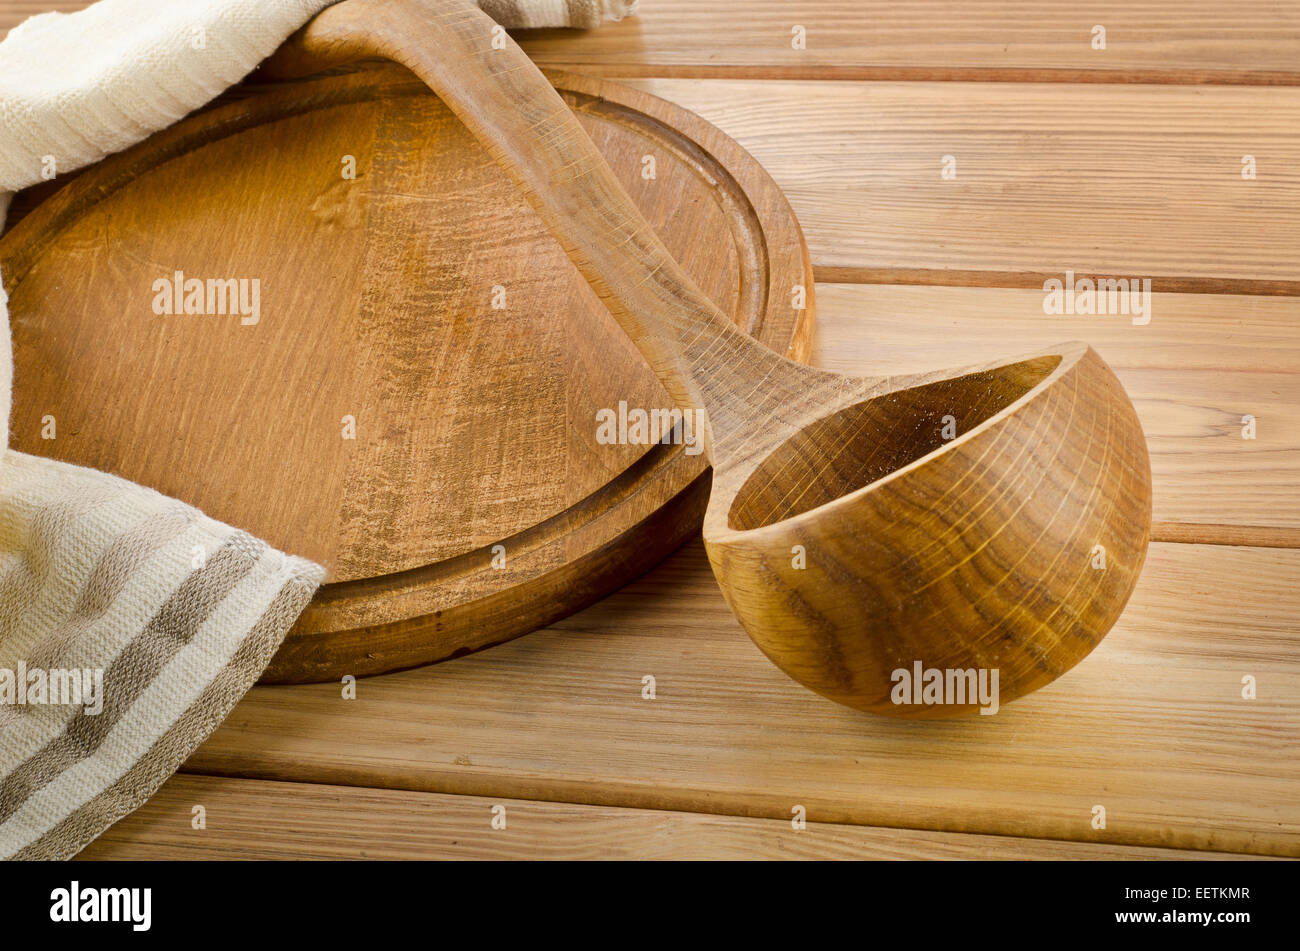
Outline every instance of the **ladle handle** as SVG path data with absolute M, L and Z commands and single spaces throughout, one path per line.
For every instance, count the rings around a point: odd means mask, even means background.
M 782 360 L 730 323 L 671 256 L 556 91 L 518 45 L 470 0 L 350 0 L 321 12 L 293 41 L 314 65 L 378 55 L 399 62 L 420 77 L 449 107 L 512 178 L 681 408 L 704 408 L 711 427 L 705 440 L 712 460 L 714 444 L 739 428 L 744 420 L 738 412 L 769 359 Z

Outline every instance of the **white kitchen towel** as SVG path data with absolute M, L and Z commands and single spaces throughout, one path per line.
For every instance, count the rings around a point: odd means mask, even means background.
M 13 376 L 11 341 L 5 295 L 0 288 L 0 698 L 0 858 L 68 858 L 145 801 L 217 726 L 260 674 L 323 578 L 320 566 L 285 554 L 174 499 L 109 474 L 8 450 Z M 142 140 L 197 108 L 240 79 L 331 0 L 103 0 L 77 13 L 36 15 L 13 30 L 0 45 L 0 225 L 13 192 L 41 180 L 51 160 L 59 173 L 75 170 Z M 635 0 L 479 0 L 481 7 L 507 27 L 593 26 L 634 12 Z

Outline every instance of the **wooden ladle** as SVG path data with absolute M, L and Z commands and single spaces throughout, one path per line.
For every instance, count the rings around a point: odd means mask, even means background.
M 348 0 L 321 13 L 277 55 L 276 70 L 300 73 L 348 60 L 382 56 L 411 68 L 452 109 L 517 184 L 681 408 L 705 412 L 705 443 L 715 472 L 703 535 L 713 570 L 731 608 L 762 651 L 794 679 L 835 701 L 886 715 L 929 717 L 990 708 L 989 702 L 955 690 L 973 680 L 947 675 L 940 693 L 909 684 L 916 671 L 995 671 L 1002 704 L 1052 681 L 1087 655 L 1113 625 L 1134 588 L 1150 537 L 1150 467 L 1140 423 L 1119 381 L 1092 348 L 1077 343 L 999 363 L 899 377 L 853 378 L 796 364 L 769 350 L 733 326 L 689 279 L 641 216 L 571 112 L 527 56 L 469 0 Z

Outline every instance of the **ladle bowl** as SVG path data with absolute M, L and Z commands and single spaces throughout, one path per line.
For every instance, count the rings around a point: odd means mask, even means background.
M 797 364 L 767 349 L 729 323 L 674 261 L 555 91 L 522 51 L 469 0 L 350 0 L 323 11 L 281 51 L 271 68 L 282 73 L 304 72 L 351 59 L 380 56 L 403 63 L 430 86 L 508 172 L 681 408 L 705 412 L 705 446 L 715 471 L 703 536 L 715 574 L 732 610 L 764 653 L 795 680 L 841 703 L 883 714 L 926 718 L 997 707 L 946 687 L 972 683 L 965 675 L 997 672 L 998 699 L 1004 703 L 1046 684 L 1084 658 L 1114 624 L 1136 583 L 1150 535 L 1150 470 L 1143 434 L 1128 397 L 1103 360 L 1084 343 L 975 368 L 896 378 L 852 378 Z M 899 673 L 938 671 L 947 692 L 904 691 Z
M 1149 462 L 1139 423 L 1123 390 L 1105 363 L 1088 346 L 1072 343 L 1047 354 L 934 379 L 892 380 L 889 392 L 831 411 L 757 458 L 717 472 L 703 533 L 713 570 L 734 613 L 765 655 L 795 680 L 834 700 L 879 714 L 937 718 L 979 709 L 992 710 L 1049 682 L 1083 660 L 1115 622 L 1135 585 L 1147 546 L 1150 520 Z M 916 666 L 945 676 L 941 703 L 917 702 Z M 992 705 L 972 693 L 981 671 L 998 673 Z

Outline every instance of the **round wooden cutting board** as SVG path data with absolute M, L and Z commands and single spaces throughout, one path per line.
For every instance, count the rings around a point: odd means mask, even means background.
M 598 433 L 598 412 L 671 407 L 657 380 L 522 197 L 439 100 L 405 69 L 374 67 L 243 91 L 69 180 L 12 226 L 0 242 L 0 263 L 10 298 L 16 367 L 12 447 L 105 470 L 177 497 L 286 551 L 324 563 L 329 576 L 263 678 L 271 682 L 315 681 L 412 667 L 500 642 L 579 609 L 647 569 L 699 529 L 709 478 L 702 456 L 679 443 L 610 444 Z M 806 359 L 812 333 L 812 273 L 800 230 L 780 190 L 746 152 L 700 117 L 648 95 L 597 79 L 550 76 L 678 261 L 737 324 L 791 358 Z

